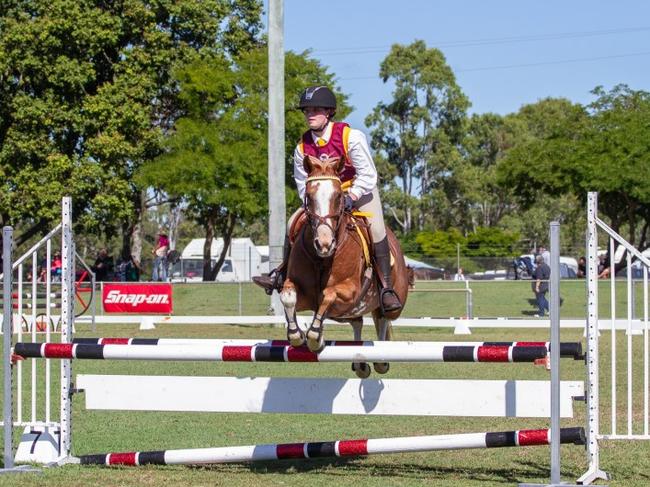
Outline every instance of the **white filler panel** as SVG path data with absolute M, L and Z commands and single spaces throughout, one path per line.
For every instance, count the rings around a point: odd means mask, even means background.
M 550 381 L 387 379 L 360 379 L 211 377 L 105 375 L 77 375 L 76 387 L 85 391 L 87 409 L 110 410 L 215 412 L 363 414 L 382 415 L 516 417 L 550 417 Z M 562 381 L 560 402 L 561 418 L 573 417 L 572 398 L 584 395 L 584 384 L 580 381 Z

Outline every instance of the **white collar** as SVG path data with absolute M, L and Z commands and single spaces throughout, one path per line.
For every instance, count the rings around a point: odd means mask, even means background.
M 330 121 L 327 126 L 322 136 L 317 136 L 314 132 L 310 130 L 311 135 L 313 140 L 317 145 L 320 138 L 322 140 L 326 143 L 328 143 L 331 137 L 332 132 L 333 128 L 333 123 Z

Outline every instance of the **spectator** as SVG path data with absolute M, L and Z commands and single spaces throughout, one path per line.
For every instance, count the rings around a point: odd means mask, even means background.
M 550 267 L 550 253 L 545 247 L 541 246 L 539 248 L 539 255 L 541 255 L 545 264 Z
M 581 278 L 585 278 L 587 273 L 586 266 L 586 260 L 585 256 L 581 256 L 578 261 L 578 267 L 576 275 L 576 277 Z
M 599 256 L 598 273 L 598 278 L 605 278 L 609 277 L 610 273 L 609 258 L 609 252 Z
M 158 239 L 156 245 L 152 251 L 154 258 L 152 277 L 152 281 L 159 281 L 163 282 L 167 281 L 167 255 L 169 248 L 169 240 L 166 234 L 161 230 L 158 235 Z
M 136 258 L 132 255 L 125 255 L 117 267 L 116 275 L 116 279 L 122 282 L 136 282 L 140 280 L 141 269 L 140 264 Z
M 95 273 L 95 277 L 96 281 L 108 281 L 112 273 L 113 269 L 113 259 L 109 256 L 106 248 L 101 248 L 99 253 L 94 265 L 90 269 Z
M 138 282 L 140 279 L 141 271 L 141 267 L 138 261 L 135 256 L 131 255 L 127 264 L 125 272 L 125 280 L 128 282 Z
M 533 273 L 532 277 L 534 281 L 532 283 L 532 289 L 535 295 L 536 301 L 538 308 L 538 315 L 535 316 L 543 317 L 549 310 L 549 304 L 546 298 L 546 294 L 548 291 L 549 286 L 548 281 L 550 278 L 551 271 L 549 266 L 545 263 L 542 255 L 541 254 L 536 257 L 536 267 Z
M 60 282 L 61 278 L 62 270 L 62 264 L 61 253 L 57 251 L 54 254 L 51 265 L 51 274 L 53 282 Z
M 465 276 L 463 272 L 463 269 L 459 267 L 456 274 L 454 276 L 453 280 L 456 281 L 464 281 L 466 280 Z

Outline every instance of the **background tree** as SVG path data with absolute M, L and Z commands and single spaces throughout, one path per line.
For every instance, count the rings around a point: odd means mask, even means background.
M 447 179 L 447 198 L 451 204 L 449 208 L 451 223 L 466 233 L 476 232 L 479 227 L 488 227 L 497 226 L 505 215 L 513 210 L 513 197 L 508 187 L 499 184 L 497 173 L 498 164 L 507 152 L 525 132 L 525 125 L 515 117 L 489 113 L 472 115 L 468 120 L 462 146 L 462 158 L 456 160 L 451 169 L 452 176 Z
M 380 171 L 380 180 L 388 213 L 405 234 L 414 228 L 421 229 L 448 206 L 444 189 L 445 180 L 454 161 L 460 157 L 458 145 L 462 138 L 465 115 L 469 102 L 456 83 L 455 78 L 441 51 L 427 48 L 423 41 L 417 41 L 407 46 L 393 45 L 390 52 L 380 65 L 380 76 L 384 81 L 394 83 L 393 100 L 388 103 L 379 103 L 366 119 L 366 125 L 371 128 L 372 148 L 377 151 L 376 162 Z
M 531 208 L 541 196 L 571 195 L 583 209 L 588 191 L 599 191 L 599 211 L 608 217 L 614 230 L 620 233 L 627 233 L 627 240 L 647 248 L 648 212 L 650 201 L 650 175 L 647 170 L 650 153 L 650 93 L 635 91 L 624 85 L 618 85 L 609 92 L 597 87 L 592 93 L 598 98 L 586 108 L 563 100 L 546 100 L 527 107 L 520 112 L 537 131 L 529 138 L 520 142 L 508 153 L 499 169 L 499 176 L 504 184 L 511 186 L 525 208 Z M 566 215 L 553 215 L 562 220 Z
M 0 14 L 0 83 L 0 219 L 2 224 L 21 222 L 25 227 L 17 239 L 18 244 L 45 230 L 58 218 L 60 199 L 63 195 L 72 195 L 79 233 L 122 230 L 124 237 L 123 247 L 133 246 L 138 258 L 141 248 L 141 216 L 146 206 L 146 190 L 134 182 L 133 175 L 144 161 L 152 160 L 161 153 L 162 137 L 179 115 L 178 88 L 170 73 L 173 66 L 197 52 L 236 54 L 257 44 L 261 25 L 262 2 L 255 0 L 230 1 L 226 0 L 174 0 L 110 2 L 58 0 L 27 0 L 8 4 Z
M 176 121 L 173 133 L 166 140 L 166 153 L 141 167 L 140 182 L 162 191 L 171 198 L 183 201 L 186 215 L 203 227 L 205 234 L 203 280 L 215 280 L 224 261 L 237 224 L 244 226 L 266 218 L 267 186 L 267 144 L 268 96 L 264 88 L 267 84 L 267 50 L 262 48 L 243 52 L 232 58 L 221 56 L 199 56 L 176 71 L 175 75 L 180 85 L 180 98 L 183 103 L 184 115 Z M 286 86 L 287 114 L 286 146 L 288 155 L 287 163 L 292 165 L 293 148 L 304 128 L 304 117 L 295 108 L 298 94 L 305 86 L 318 83 L 333 84 L 332 79 L 318 63 L 303 56 L 287 53 L 286 60 L 288 69 Z M 212 240 L 220 236 L 224 243 L 221 253 L 214 264 L 211 259 Z M 345 98 L 341 96 L 342 110 L 346 111 Z

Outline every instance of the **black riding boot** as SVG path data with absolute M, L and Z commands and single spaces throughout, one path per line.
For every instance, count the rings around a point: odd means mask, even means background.
M 285 235 L 285 240 L 283 250 L 283 259 L 282 263 L 268 274 L 264 274 L 260 276 L 256 276 L 252 278 L 254 283 L 264 288 L 266 294 L 271 295 L 274 290 L 281 291 L 286 278 L 289 256 L 291 249 L 289 237 Z
M 396 311 L 401 309 L 402 305 L 396 293 L 393 288 L 391 273 L 390 256 L 390 251 L 387 238 L 385 238 L 374 245 L 374 254 L 376 263 L 383 279 L 383 287 L 380 292 L 381 307 L 384 312 Z

